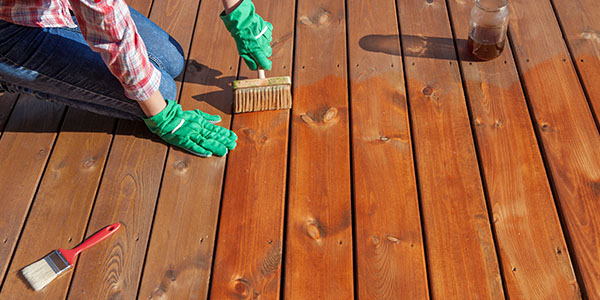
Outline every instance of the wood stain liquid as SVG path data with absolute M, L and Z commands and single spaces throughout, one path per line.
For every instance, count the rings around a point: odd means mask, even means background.
M 467 45 L 468 50 L 472 55 L 481 60 L 490 60 L 496 58 L 502 53 L 506 39 L 504 35 L 504 32 L 501 27 L 488 27 L 478 26 L 473 28 L 469 34 Z

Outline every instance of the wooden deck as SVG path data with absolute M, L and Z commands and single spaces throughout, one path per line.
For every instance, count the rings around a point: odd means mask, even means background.
M 230 127 L 240 136 L 238 147 L 225 158 L 199 158 L 167 146 L 153 138 L 142 123 L 115 120 L 21 96 L 0 96 L 0 299 L 338 299 L 600 299 L 600 4 L 595 0 L 512 0 L 509 41 L 501 57 L 488 62 L 474 61 L 465 51 L 471 0 L 276 0 L 255 0 L 257 11 L 274 25 L 272 76 L 290 75 L 293 79 L 293 110 L 231 115 L 232 93 L 228 85 L 234 78 L 256 76 L 240 61 L 233 41 L 218 18 L 222 3 L 215 0 L 136 0 L 129 3 L 173 35 L 185 49 L 188 62 L 180 87 L 180 102 L 186 109 L 198 108 L 223 116 L 222 126 Z M 72 247 L 102 227 L 117 221 L 124 225 L 114 236 L 80 256 L 75 269 L 59 277 L 41 292 L 32 292 L 17 271 L 54 249 Z

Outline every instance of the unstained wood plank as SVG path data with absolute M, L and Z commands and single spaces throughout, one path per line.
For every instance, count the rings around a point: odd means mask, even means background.
M 358 295 L 360 299 L 428 299 L 427 274 L 421 225 L 410 132 L 398 28 L 395 1 L 363 0 L 348 2 L 349 71 L 351 94 L 353 160 L 356 233 L 356 257 L 358 284 Z
M 30 207 L 40 179 L 53 146 L 63 116 L 64 106 L 42 101 L 29 96 L 20 96 L 8 121 L 0 142 L 0 171 L 0 189 L 2 193 L 0 200 L 0 249 L 0 283 L 4 277 Z
M 508 41 L 501 56 L 488 62 L 475 61 L 466 48 L 470 11 L 473 4 L 462 1 L 452 0 L 449 4 L 463 72 L 463 77 L 468 95 L 488 195 L 504 277 L 507 295 L 512 299 L 576 299 L 580 291 L 571 284 L 576 280 L 546 173 L 511 50 Z
M 211 282 L 211 292 L 210 299 L 223 299 L 251 297 L 259 297 L 263 299 L 280 299 L 282 253 L 286 192 L 287 155 L 289 124 L 289 110 L 280 110 L 239 114 L 234 117 L 232 128 L 239 136 L 237 148 L 229 154 L 227 173 L 220 217 L 217 247 L 214 262 L 214 271 Z M 257 13 L 273 24 L 273 68 L 266 77 L 291 76 L 291 71 L 294 28 L 295 0 L 278 1 L 255 0 Z M 249 70 L 243 63 L 240 77 L 257 78 L 256 71 Z
M 573 251 L 570 252 L 580 279 L 582 293 L 590 299 L 600 299 L 600 212 L 600 156 L 597 151 L 600 147 L 600 136 L 577 74 L 569 58 L 569 53 L 559 27 L 550 1 L 511 1 L 512 11 L 509 30 L 524 86 L 534 118 L 535 124 L 557 198 L 557 202 L 564 221 L 563 225 Z M 573 281 L 573 289 L 577 289 L 577 284 Z
M 561 25 L 573 59 L 581 75 L 582 82 L 586 90 L 594 112 L 596 117 L 597 123 L 600 116 L 600 71 L 600 33 L 600 2 L 593 0 L 552 0 L 556 9 L 556 13 Z
M 66 117 L 42 180 L 9 270 L 6 280 L 0 293 L 0 299 L 51 299 L 56 300 L 65 299 L 73 272 L 66 272 L 41 291 L 34 292 L 18 273 L 22 268 L 40 259 L 51 251 L 60 248 L 73 248 L 82 240 L 89 217 L 112 138 L 114 119 L 70 108 Z
M 226 157 L 218 157 L 202 158 L 177 149 L 171 149 L 167 159 L 161 191 L 148 252 L 139 297 L 143 299 L 207 299 L 212 263 Z M 223 9 L 221 1 L 203 1 L 200 7 L 186 71 L 180 102 L 184 109 L 198 109 L 213 114 L 218 114 L 223 118 L 219 126 L 230 127 L 233 94 L 229 83 L 234 80 L 237 73 L 239 58 L 234 41 L 218 16 Z
M 289 200 L 285 247 L 285 299 L 353 299 L 352 222 L 348 111 L 345 9 L 344 1 L 299 0 L 297 6 L 295 52 L 293 85 L 294 85 L 290 143 Z
M 445 2 L 421 0 L 417 1 L 398 1 L 398 6 L 403 52 L 406 56 L 405 68 L 412 122 L 412 129 L 421 197 L 431 295 L 435 299 L 503 299 L 504 295 L 498 263 L 472 135 Z

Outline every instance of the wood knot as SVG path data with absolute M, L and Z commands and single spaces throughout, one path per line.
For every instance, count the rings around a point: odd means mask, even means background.
M 327 25 L 331 23 L 331 19 L 332 13 L 322 8 L 320 8 L 314 13 L 310 16 L 303 16 L 299 18 L 299 22 L 304 25 L 308 26 L 317 24 L 318 25 Z
M 433 88 L 429 86 L 426 86 L 426 87 L 422 89 L 422 93 L 426 96 L 428 96 L 432 95 L 433 91 Z
M 501 120 L 496 120 L 495 125 L 493 125 L 497 128 L 501 128 L 503 123 L 503 121 Z
M 562 253 L 562 250 L 561 249 L 557 247 L 556 249 L 556 253 L 559 255 L 563 254 Z
M 386 235 L 387 240 L 388 240 L 393 243 L 398 244 L 400 243 L 400 240 L 397 238 L 393 236 L 388 234 L 389 235 Z
M 434 0 L 426 0 L 426 3 L 431 4 L 433 4 Z
M 320 241 L 324 235 L 323 229 L 316 221 L 312 220 L 306 223 L 305 228 L 307 235 L 311 238 L 316 241 Z
M 250 286 L 246 279 L 241 278 L 233 281 L 233 288 L 234 292 L 241 296 L 245 297 L 249 294 L 250 288 Z
M 89 169 L 93 167 L 96 163 L 96 158 L 89 158 L 85 160 L 84 160 L 82 164 L 82 168 L 85 169 Z
M 169 270 L 165 272 L 165 277 L 169 279 L 169 280 L 173 282 L 176 281 L 176 272 L 173 270 Z
M 331 107 L 324 113 L 323 118 L 323 122 L 327 123 L 331 121 L 336 118 L 338 111 L 335 107 Z
M 174 169 L 178 171 L 183 173 L 184 172 L 188 169 L 189 163 L 188 159 L 186 157 L 185 159 L 181 159 L 174 162 Z
M 380 243 L 379 237 L 377 235 L 373 235 L 375 236 L 372 236 L 373 245 L 377 247 Z

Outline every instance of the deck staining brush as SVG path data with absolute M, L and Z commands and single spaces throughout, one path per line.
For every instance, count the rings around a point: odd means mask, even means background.
M 292 104 L 291 87 L 291 78 L 288 76 L 281 77 L 265 78 L 264 70 L 258 69 L 259 79 L 254 79 L 238 80 L 233 82 L 233 88 L 235 97 L 234 106 L 234 112 L 237 113 L 257 111 L 285 109 L 290 109 Z
M 103 240 L 115 232 L 120 227 L 120 223 L 116 223 L 102 229 L 93 235 L 78 246 L 70 250 L 61 249 L 55 250 L 40 260 L 22 269 L 21 273 L 35 291 L 38 291 L 42 289 L 59 275 L 73 266 L 75 258 L 78 254 Z

